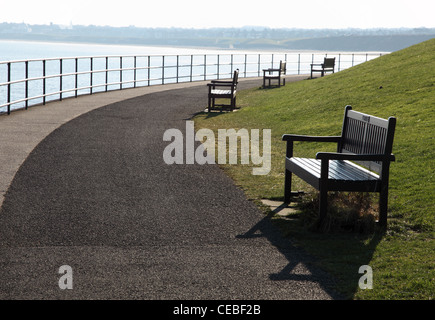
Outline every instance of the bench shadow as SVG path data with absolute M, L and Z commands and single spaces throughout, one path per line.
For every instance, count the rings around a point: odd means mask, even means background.
M 259 87 L 259 90 L 264 90 L 266 91 L 276 89 L 283 87 L 285 86 L 281 85 L 282 86 L 275 85 L 272 85 L 264 87 Z
M 333 241 L 330 234 L 313 233 L 309 235 L 319 241 L 326 241 L 333 246 L 335 241 L 351 241 L 352 254 L 356 254 L 360 258 L 355 266 L 346 266 L 347 274 L 340 274 L 340 279 L 336 278 L 321 268 L 318 263 L 320 259 L 308 254 L 305 250 L 300 247 L 295 245 L 291 238 L 284 236 L 282 230 L 290 230 L 300 223 L 297 215 L 292 215 L 292 219 L 273 219 L 276 214 L 287 207 L 283 204 L 268 214 L 249 230 L 245 233 L 237 236 L 237 238 L 246 239 L 252 239 L 262 237 L 267 239 L 287 260 L 288 264 L 281 270 L 269 274 L 270 280 L 277 281 L 284 281 L 315 282 L 319 284 L 331 298 L 337 300 L 352 299 L 354 295 L 359 290 L 359 280 L 363 275 L 358 273 L 360 266 L 369 264 L 377 245 L 383 237 L 379 234 L 373 235 L 367 245 L 367 237 L 355 237 L 355 235 L 332 235 Z M 322 261 L 327 260 L 329 264 L 336 262 L 338 267 L 342 264 L 342 260 L 344 256 L 342 252 L 332 249 L 327 252 L 322 252 Z M 302 264 L 305 268 L 301 269 L 298 267 Z M 300 272 L 307 268 L 309 272 Z
M 209 112 L 206 110 L 197 112 L 193 114 L 189 120 L 190 120 L 194 117 L 198 116 L 205 115 L 205 118 L 208 119 L 214 118 L 228 113 L 236 112 L 242 108 L 238 107 L 237 107 L 233 110 L 213 110 L 210 112 Z
M 268 214 L 263 218 L 249 230 L 246 233 L 236 236 L 236 238 L 243 239 L 265 238 L 287 259 L 288 263 L 283 269 L 276 273 L 270 273 L 269 276 L 270 280 L 277 281 L 285 281 L 316 282 L 334 299 L 344 299 L 333 288 L 335 283 L 334 279 L 324 271 L 313 267 L 313 258 L 309 256 L 293 244 L 290 239 L 283 237 L 280 232 L 273 223 L 272 219 L 275 214 L 273 212 Z M 309 269 L 309 273 L 298 273 L 297 268 L 299 264 L 302 264 Z

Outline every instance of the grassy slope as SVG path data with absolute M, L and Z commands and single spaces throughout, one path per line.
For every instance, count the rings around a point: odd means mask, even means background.
M 248 197 L 254 200 L 264 198 L 282 198 L 285 143 L 280 140 L 283 133 L 318 135 L 339 135 L 345 105 L 351 104 L 355 110 L 385 118 L 393 115 L 398 119 L 393 150 L 397 160 L 391 167 L 389 216 L 391 220 L 389 230 L 386 235 L 361 238 L 354 235 L 324 235 L 312 234 L 291 223 L 285 229 L 311 252 L 318 256 L 323 267 L 339 275 L 341 290 L 353 298 L 433 298 L 435 284 L 434 263 L 435 189 L 435 153 L 434 149 L 435 109 L 435 38 L 422 43 L 323 78 L 292 83 L 280 88 L 265 90 L 258 88 L 241 92 L 238 103 L 242 108 L 239 112 L 208 117 L 202 114 L 196 118 L 196 128 L 272 128 L 272 170 L 268 176 L 252 176 L 250 166 L 223 166 L 229 175 L 244 189 Z M 378 290 L 358 290 L 354 285 L 360 275 L 343 275 L 352 264 L 347 260 L 352 257 L 355 269 L 361 260 L 376 269 L 374 283 L 378 285 Z M 334 145 L 300 143 L 295 146 L 297 155 L 312 156 L 318 151 L 334 151 Z M 307 185 L 295 177 L 296 189 L 308 189 Z M 328 246 L 338 248 L 333 255 L 326 253 Z M 344 239 L 349 245 L 340 248 Z M 326 247 L 318 249 L 320 240 Z M 365 257 L 359 261 L 354 257 Z

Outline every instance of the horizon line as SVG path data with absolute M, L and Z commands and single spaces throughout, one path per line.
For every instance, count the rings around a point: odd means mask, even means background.
M 120 26 L 96 24 L 74 24 L 72 21 L 68 24 L 64 24 L 52 22 L 40 23 L 29 23 L 24 21 L 20 22 L 14 22 L 2 21 L 0 24 L 6 23 L 7 24 L 23 24 L 33 26 L 48 26 L 71 27 L 91 27 L 114 28 L 120 28 L 118 29 L 126 28 L 149 29 L 172 29 L 195 30 L 222 29 L 254 29 L 263 30 L 267 29 L 276 30 L 397 30 L 406 29 L 410 30 L 421 29 L 435 29 L 435 27 L 419 26 L 411 27 L 407 26 L 395 27 L 351 27 L 353 26 L 345 27 L 273 27 L 258 25 L 247 25 L 236 27 L 237 26 L 229 27 L 218 26 L 208 27 L 192 27 L 162 26 L 150 27 L 131 25 Z

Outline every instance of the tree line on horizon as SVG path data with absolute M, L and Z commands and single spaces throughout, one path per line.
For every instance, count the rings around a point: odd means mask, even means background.
M 145 28 L 132 26 L 124 27 L 101 26 L 89 25 L 58 25 L 53 23 L 44 25 L 34 25 L 23 23 L 5 23 L 0 23 L 0 39 L 48 41 L 84 42 L 115 44 L 155 45 L 197 47 L 207 47 L 241 49 L 261 49 L 316 50 L 371 51 L 395 51 L 435 37 L 435 28 L 380 28 L 360 29 L 354 28 L 336 29 L 271 28 L 260 26 L 249 26 L 238 28 L 205 28 L 201 29 L 187 28 Z

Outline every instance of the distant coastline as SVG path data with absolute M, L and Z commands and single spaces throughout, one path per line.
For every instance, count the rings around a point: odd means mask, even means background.
M 159 48 L 163 49 L 154 55 L 166 55 L 169 49 L 181 50 L 185 50 L 185 53 L 177 51 L 178 52 L 172 54 L 197 54 L 197 52 L 202 52 L 210 54 L 211 52 L 222 53 L 234 53 L 234 54 L 247 52 L 264 53 L 277 53 L 281 52 L 290 53 L 322 53 L 326 52 L 331 53 L 339 52 L 344 53 L 347 51 L 318 50 L 302 49 L 304 50 L 292 49 L 282 49 L 266 48 L 236 49 L 232 48 L 210 47 L 185 46 L 181 45 L 177 46 L 173 45 L 157 45 L 135 44 L 121 44 L 103 43 L 70 41 L 38 40 L 14 39 L 2 38 L 0 35 L 0 46 L 2 42 L 8 42 L 38 44 L 44 44 L 51 45 L 55 44 L 64 45 L 80 45 L 84 46 L 91 45 L 95 47 L 101 46 L 101 48 L 107 47 L 120 48 L 133 48 L 137 49 L 146 48 L 150 48 L 157 49 Z M 360 51 L 366 53 L 391 53 L 388 51 Z M 358 52 L 356 51 L 348 51 L 351 52 Z M 104 56 L 107 54 L 101 54 Z
M 196 29 L 170 28 L 147 28 L 95 26 L 61 26 L 53 24 L 47 25 L 30 25 L 23 23 L 0 23 L 0 39 L 7 40 L 37 41 L 69 43 L 140 46 L 190 48 L 220 50 L 295 51 L 318 51 L 393 52 L 435 37 L 435 28 L 430 29 L 426 28 L 372 29 L 274 29 L 263 27 L 226 28 Z

